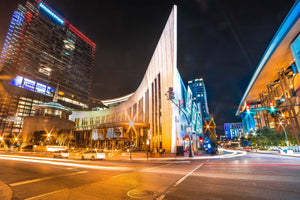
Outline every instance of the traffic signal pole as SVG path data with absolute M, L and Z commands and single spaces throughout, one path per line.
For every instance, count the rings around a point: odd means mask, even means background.
M 181 105 L 176 103 L 173 101 L 175 98 L 175 94 L 173 90 L 173 87 L 169 87 L 169 90 L 164 94 L 167 96 L 167 100 L 170 100 L 175 106 L 179 108 L 179 114 L 181 110 L 182 112 L 183 113 L 185 118 L 186 118 L 188 125 L 189 140 L 190 146 L 189 157 L 193 157 L 192 148 L 192 143 L 191 132 L 190 121 L 187 115 L 183 109 L 182 109 Z

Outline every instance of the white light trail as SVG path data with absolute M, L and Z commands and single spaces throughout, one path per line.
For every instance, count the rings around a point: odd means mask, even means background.
M 42 161 L 42 158 L 36 159 L 37 158 L 31 159 L 24 159 L 16 157 L 10 157 L 6 155 L 0 155 L 0 159 L 9 160 L 13 160 L 27 162 L 39 163 L 46 164 L 54 165 L 67 166 L 77 167 L 84 168 L 92 169 L 105 170 L 116 170 L 127 171 L 131 169 L 132 168 L 124 167 L 119 167 L 105 166 L 89 165 L 72 163 L 68 163 L 56 161 L 57 162 L 52 161 L 48 161 L 45 157 Z M 50 159 L 48 160 L 52 160 L 54 159 Z

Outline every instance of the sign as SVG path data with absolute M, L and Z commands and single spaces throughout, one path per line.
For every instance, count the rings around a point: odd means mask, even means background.
M 113 128 L 108 128 L 106 138 L 118 138 L 123 137 L 123 127 L 117 127 Z
M 64 20 L 58 16 L 49 8 L 44 4 L 41 2 L 39 4 L 40 8 L 44 11 L 57 22 L 61 24 L 62 25 L 64 25 Z
M 92 129 L 92 138 L 93 140 L 97 140 L 99 137 L 99 129 Z
M 254 108 L 250 109 L 251 111 L 252 112 L 256 112 L 268 110 L 270 109 L 267 107 L 256 107 L 258 108 Z
M 51 87 L 41 83 L 35 81 L 27 78 L 24 78 L 20 76 L 16 76 L 10 83 L 12 85 L 23 88 L 29 90 L 46 95 L 51 96 L 55 93 L 55 89 L 51 88 Z

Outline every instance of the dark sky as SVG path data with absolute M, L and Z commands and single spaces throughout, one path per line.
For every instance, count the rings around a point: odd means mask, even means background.
M 235 115 L 236 110 L 256 67 L 273 36 L 293 4 L 294 0 L 179 0 L 175 1 L 169 0 L 95 0 L 91 1 L 73 0 L 48 0 L 47 3 L 94 42 L 97 44 L 93 96 L 100 99 L 106 99 L 121 96 L 135 91 L 142 79 L 173 5 L 177 3 L 178 9 L 178 69 L 185 83 L 191 79 L 203 77 L 204 79 L 208 96 L 208 106 L 216 121 L 218 128 L 222 129 L 224 123 L 240 121 Z M 25 0 L 0 0 L 0 48 L 3 44 L 12 14 L 18 3 L 24 4 Z

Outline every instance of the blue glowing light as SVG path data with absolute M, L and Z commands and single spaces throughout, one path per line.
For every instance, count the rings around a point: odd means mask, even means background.
M 42 10 L 43 10 L 48 14 L 59 23 L 62 25 L 64 25 L 64 20 L 58 16 L 49 8 L 44 4 L 41 2 L 39 4 L 40 8 L 42 8 Z
M 26 89 L 32 91 L 43 94 L 49 96 L 53 96 L 54 92 L 55 94 L 55 89 L 51 87 L 41 83 L 34 81 L 30 79 L 24 78 L 21 76 L 17 76 L 9 83 L 12 85 Z
M 23 79 L 24 78 L 20 76 L 16 76 L 11 82 L 11 84 L 16 86 L 21 87 L 22 85 Z

